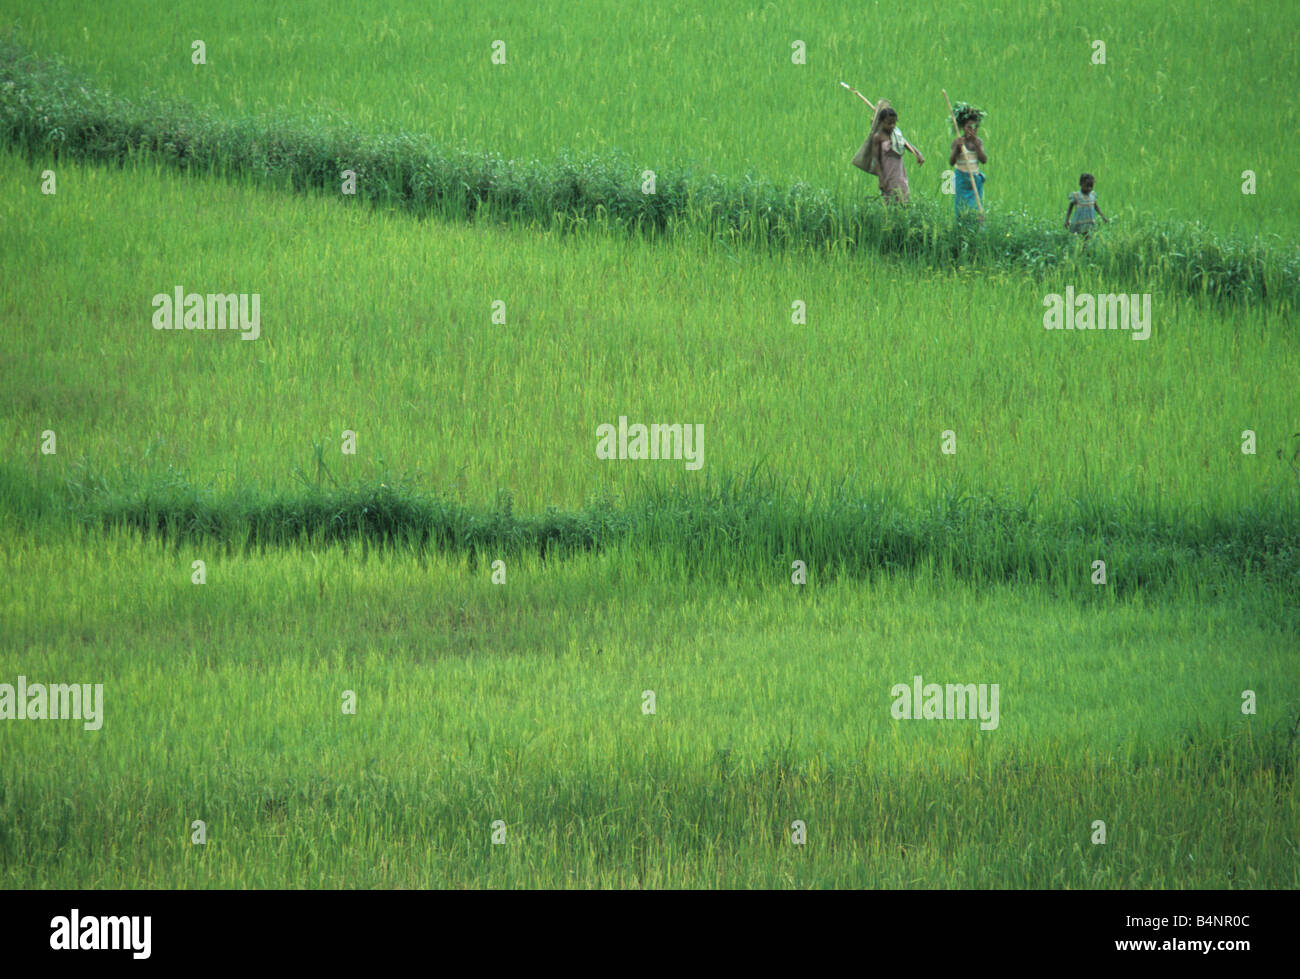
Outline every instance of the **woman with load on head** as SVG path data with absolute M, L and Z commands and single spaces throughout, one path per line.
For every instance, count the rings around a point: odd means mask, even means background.
M 964 210 L 977 210 L 982 222 L 985 176 L 980 170 L 980 165 L 988 161 L 982 142 L 976 133 L 985 112 L 963 102 L 958 102 L 953 110 L 955 122 L 962 133 L 952 142 L 948 164 L 954 168 L 954 204 L 956 214 L 959 220 Z

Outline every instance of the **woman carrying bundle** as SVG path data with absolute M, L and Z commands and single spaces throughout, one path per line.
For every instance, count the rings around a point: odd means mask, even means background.
M 887 100 L 881 99 L 875 108 L 872 126 L 867 140 L 853 162 L 869 173 L 876 175 L 882 195 L 887 202 L 901 201 L 906 204 L 910 198 L 909 186 L 904 166 L 903 153 L 910 150 L 916 158 L 918 165 L 923 165 L 924 157 L 902 135 L 897 126 L 898 116 L 896 111 Z
M 985 177 L 979 166 L 988 161 L 982 142 L 977 135 L 979 124 L 986 113 L 963 102 L 958 102 L 953 110 L 953 118 L 961 134 L 953 141 L 950 152 L 949 165 L 954 167 L 955 211 L 959 220 L 964 210 L 978 210 L 981 222 L 983 218 L 984 183 Z

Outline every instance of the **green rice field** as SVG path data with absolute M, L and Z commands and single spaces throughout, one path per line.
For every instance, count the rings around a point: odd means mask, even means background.
M 1299 15 L 1291 5 L 1004 4 L 969 17 L 925 0 L 876 25 L 869 11 L 823 3 L 788 5 L 443 4 L 190 3 L 175 13 L 139 1 L 0 3 L 0 306 L 8 336 L 0 367 L 0 887 L 35 888 L 1293 888 L 1299 886 L 1300 338 L 1296 331 L 1297 186 L 1289 176 Z M 908 162 L 914 205 L 885 212 L 872 178 L 848 166 L 871 116 L 838 82 L 890 100 L 927 163 Z M 986 109 L 988 224 L 957 230 L 941 182 L 952 132 L 939 87 Z M 260 297 L 257 339 L 228 330 L 156 328 L 158 303 L 178 290 Z M 1044 330 L 1045 308 L 1065 294 L 1150 296 L 1150 330 Z M 100 725 L 19 716 L 17 681 L 103 685 Z M 700 433 L 671 458 L 604 457 L 600 432 L 621 421 Z M 1087 168 L 1111 217 L 1086 245 L 1061 233 L 1067 197 Z M 980 716 L 899 707 L 927 684 L 980 687 Z M 364 173 L 358 199 L 340 192 L 335 146 L 365 146 L 394 170 Z M 462 172 L 447 153 L 497 154 L 490 188 L 448 192 Z M 628 207 L 645 167 L 663 176 L 663 213 L 604 219 Z M 566 154 L 590 154 L 580 195 L 562 208 Z M 809 232 L 799 187 L 824 196 L 828 225 Z M 725 219 L 733 188 L 755 211 Z

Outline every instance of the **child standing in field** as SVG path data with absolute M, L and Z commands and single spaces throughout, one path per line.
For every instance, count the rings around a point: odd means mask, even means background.
M 1080 176 L 1080 190 L 1070 193 L 1065 225 L 1070 232 L 1082 234 L 1086 237 L 1090 236 L 1095 224 L 1095 220 L 1098 215 L 1109 224 L 1109 218 L 1101 213 L 1097 204 L 1097 197 L 1093 189 L 1095 182 L 1093 175 L 1085 173 Z
M 979 210 L 981 222 L 983 218 L 982 208 L 985 177 L 979 166 L 988 162 L 982 142 L 977 135 L 979 124 L 986 113 L 963 102 L 958 102 L 954 110 L 955 122 L 963 133 L 952 142 L 948 164 L 954 168 L 954 204 L 956 214 L 959 220 L 963 210 Z
M 863 169 L 877 176 L 882 195 L 887 202 L 901 201 L 906 204 L 910 199 L 910 191 L 904 166 L 903 151 L 911 151 L 917 159 L 918 166 L 924 164 L 924 157 L 902 135 L 897 126 L 897 111 L 883 98 L 877 105 L 869 137 L 858 157 L 865 155 L 865 161 L 854 160 Z

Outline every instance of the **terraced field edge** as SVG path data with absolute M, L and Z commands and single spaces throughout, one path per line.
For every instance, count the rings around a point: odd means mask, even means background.
M 723 176 L 672 160 L 657 163 L 655 193 L 643 192 L 642 168 L 620 152 L 604 157 L 566 153 L 551 161 L 504 159 L 497 153 L 451 151 L 411 133 L 378 134 L 272 117 L 225 118 L 176 100 L 127 100 L 97 88 L 56 59 L 39 58 L 12 37 L 0 41 L 0 141 L 33 159 L 71 159 L 117 165 L 144 159 L 185 172 L 251 180 L 298 191 L 318 190 L 357 202 L 454 220 L 495 219 L 566 231 L 597 226 L 648 235 L 699 236 L 761 248 L 845 249 L 899 257 L 933 268 L 978 267 L 1040 274 L 1048 269 L 1097 269 L 1119 282 L 1150 292 L 1157 284 L 1219 303 L 1279 303 L 1289 309 L 1300 293 L 1300 249 L 1282 244 L 1223 236 L 1197 225 L 1149 222 L 1114 231 L 1086 247 L 1068 232 L 1025 212 L 992 210 L 985 226 L 955 222 L 947 202 L 919 199 L 906 207 L 889 207 L 877 200 L 845 199 L 803 182 L 782 187 L 759 175 Z M 345 170 L 355 174 L 355 194 L 342 194 Z

